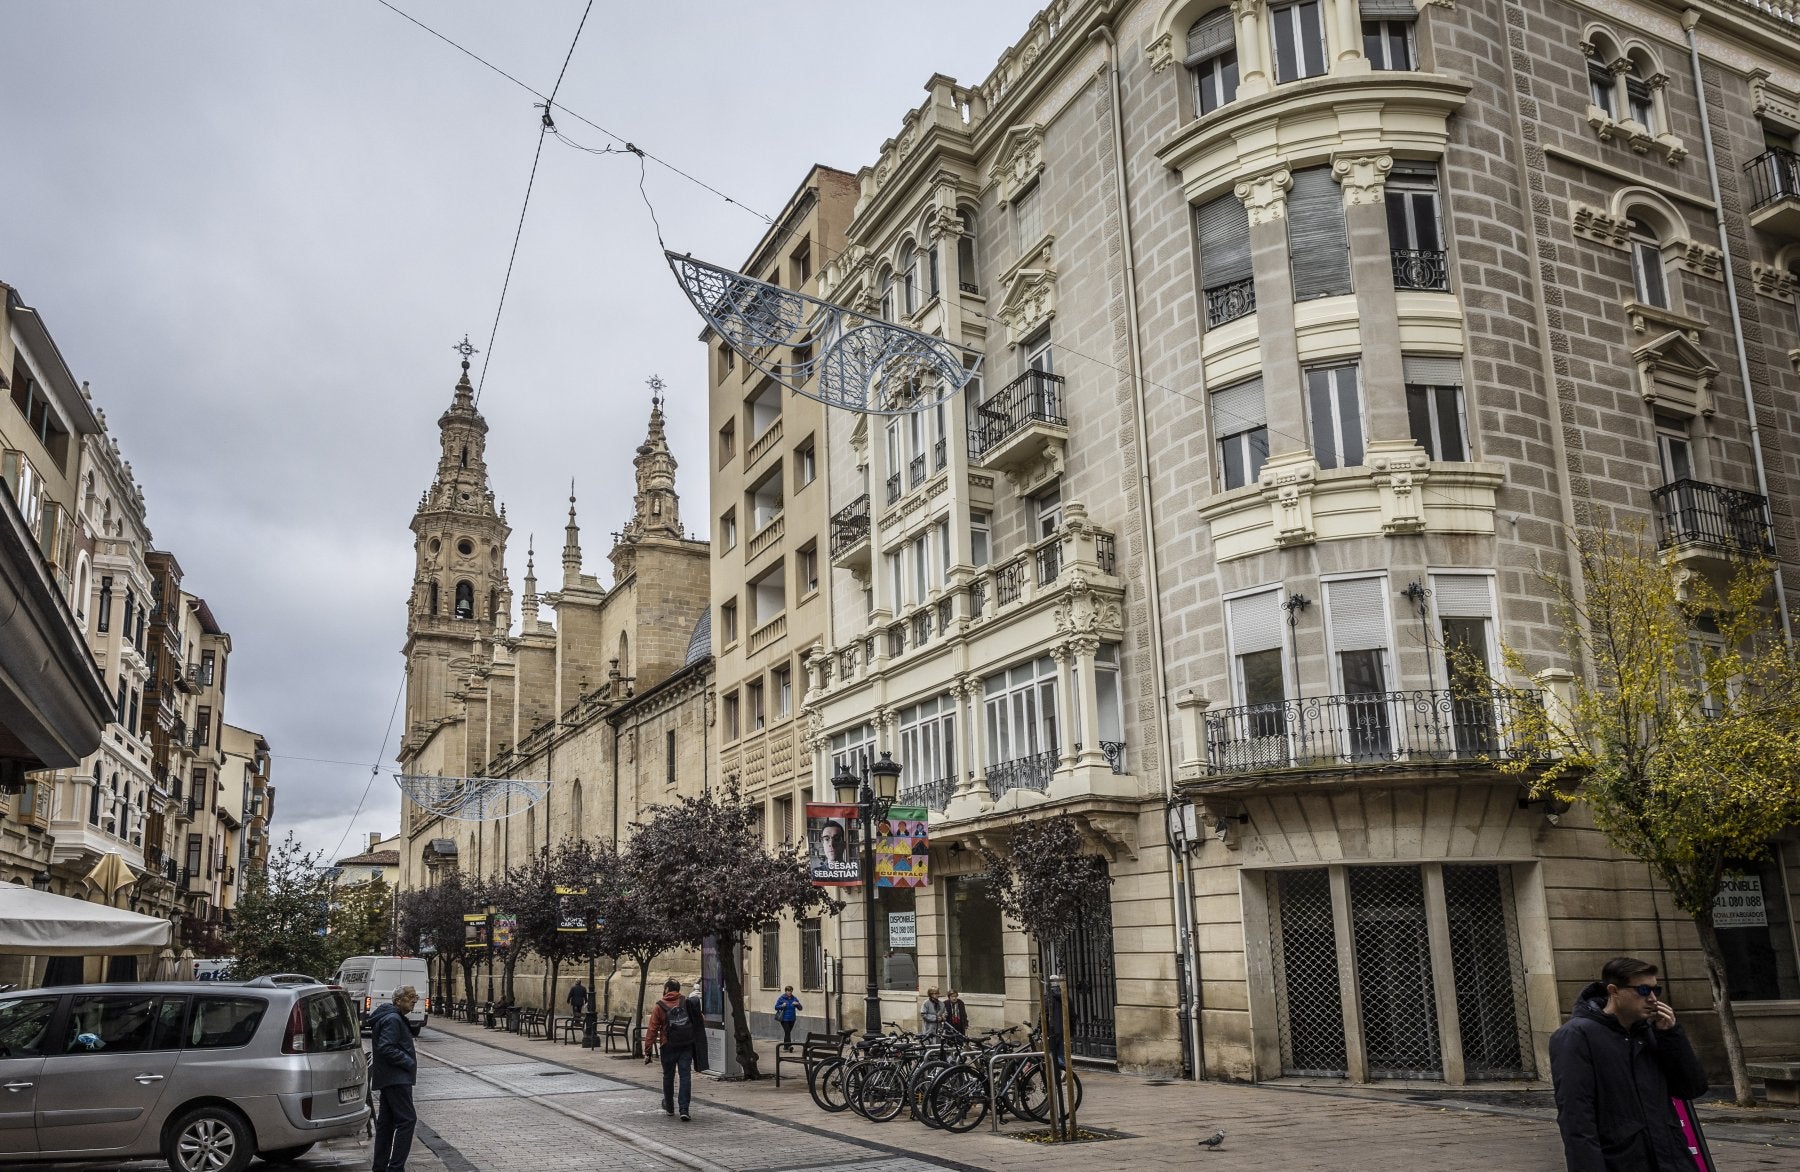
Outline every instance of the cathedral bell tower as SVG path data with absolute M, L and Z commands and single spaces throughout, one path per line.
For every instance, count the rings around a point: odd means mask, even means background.
M 610 556 L 615 566 L 615 580 L 621 581 L 633 571 L 635 563 L 634 547 L 647 539 L 680 542 L 683 538 L 676 481 L 677 462 L 668 445 L 662 408 L 663 381 L 654 376 L 648 381 L 653 393 L 649 425 L 645 441 L 637 447 L 634 459 L 636 487 L 632 517 L 625 524 Z
M 407 610 L 406 738 L 410 740 L 453 713 L 453 697 L 477 664 L 488 661 L 490 644 L 510 632 L 511 595 L 504 559 L 509 528 L 489 486 L 484 455 L 487 424 L 476 408 L 468 373 L 473 349 L 466 338 L 456 349 L 462 354 L 462 374 L 454 389 L 452 403 L 438 421 L 441 451 L 434 480 L 421 499 L 410 526 L 415 538 L 415 573 Z

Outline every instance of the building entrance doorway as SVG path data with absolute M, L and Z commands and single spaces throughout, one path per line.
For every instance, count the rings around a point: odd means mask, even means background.
M 1039 952 L 1043 973 L 1065 972 L 1072 1039 L 1070 1049 L 1073 1056 L 1115 1061 L 1117 1054 L 1115 967 L 1110 896 L 1095 900 L 1074 933 L 1059 947 L 1049 946 Z M 1106 865 L 1101 859 L 1093 859 L 1094 866 L 1103 870 Z

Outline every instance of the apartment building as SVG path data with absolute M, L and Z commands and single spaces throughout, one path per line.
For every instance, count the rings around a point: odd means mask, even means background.
M 713 564 L 711 572 L 715 686 L 719 705 L 716 775 L 737 780 L 745 797 L 763 806 L 770 842 L 804 840 L 804 805 L 815 797 L 812 734 L 799 719 L 806 685 L 804 655 L 828 636 L 829 575 L 828 494 L 822 459 L 830 426 L 848 432 L 856 421 L 827 410 L 816 400 L 793 394 L 707 330 L 701 335 L 709 356 L 709 413 L 713 429 L 710 481 Z M 844 249 L 844 232 L 859 189 L 854 175 L 815 165 L 745 263 L 743 271 L 770 283 L 816 295 L 822 266 Z M 790 983 L 803 990 L 820 989 L 825 933 L 819 920 L 776 923 L 758 934 L 750 969 L 766 992 Z M 838 527 L 867 527 L 869 499 L 866 493 L 836 507 Z
M 220 877 L 219 902 L 222 924 L 229 925 L 249 873 L 266 861 L 268 846 L 267 825 L 273 803 L 273 788 L 270 784 L 270 745 L 260 733 L 221 722 L 219 726 L 218 781 L 216 813 L 223 873 Z M 223 658 L 217 656 L 215 646 L 215 678 L 223 675 Z M 203 681 L 207 650 L 202 649 Z
M 828 638 L 808 662 L 802 715 L 826 742 L 813 783 L 866 747 L 891 752 L 932 812 L 932 886 L 882 894 L 871 944 L 884 963 L 900 950 L 885 924 L 916 926 L 916 983 L 957 986 L 980 1024 L 1024 1017 L 1042 965 L 1069 972 L 1077 1054 L 1132 1067 L 1250 1078 L 1544 1079 L 1547 1037 L 1603 955 L 1654 955 L 1703 1049 L 1717 1046 L 1694 932 L 1640 865 L 1614 855 L 1581 810 L 1546 810 L 1489 763 L 1510 744 L 1504 704 L 1470 701 L 1447 648 L 1517 649 L 1544 690 L 1570 678 L 1543 574 L 1571 574 L 1570 526 L 1638 527 L 1695 573 L 1720 575 L 1740 556 L 1770 556 L 1792 581 L 1800 197 L 1793 152 L 1800 129 L 1795 9 L 1744 0 L 1606 5 L 1425 0 L 1062 0 L 1045 8 L 977 86 L 936 76 L 860 180 L 844 251 L 824 262 L 823 295 L 984 352 L 980 383 L 938 410 L 829 428 L 824 468 L 834 513 L 870 493 L 869 523 L 833 527 Z M 1018 820 L 1052 810 L 1074 815 L 1112 891 L 1065 956 L 1038 958 L 991 904 L 975 850 Z M 1752 1051 L 1791 1050 L 1800 1022 L 1794 927 L 1800 842 L 1783 841 L 1749 867 L 1765 911 L 1724 931 Z M 867 933 L 852 905 L 839 952 L 859 985 Z
M 12 603 L 0 634 L 0 881 L 47 885 L 51 860 L 52 786 L 29 771 L 69 768 L 94 751 L 112 711 L 107 690 L 82 638 L 79 613 L 85 607 L 87 558 L 78 541 L 78 483 L 84 442 L 100 428 L 83 388 L 78 386 L 40 315 L 11 286 L 0 284 L 0 380 L 6 399 L 0 406 L 0 477 L 6 487 L 0 520 L 0 579 Z

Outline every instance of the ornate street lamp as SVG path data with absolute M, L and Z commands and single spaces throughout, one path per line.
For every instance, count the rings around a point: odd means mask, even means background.
M 487 973 L 485 1027 L 489 1029 L 494 1028 L 494 953 L 496 948 L 494 930 L 498 907 L 490 903 L 485 908 L 487 923 Z
M 879 982 L 875 949 L 875 890 L 874 829 L 877 822 L 886 818 L 897 796 L 902 766 L 883 750 L 878 761 L 871 764 L 866 753 L 860 756 L 860 776 L 851 772 L 847 764 L 831 781 L 841 804 L 853 804 L 857 807 L 856 832 L 861 841 L 862 855 L 861 875 L 865 921 L 866 984 L 865 1005 L 865 1037 L 880 1033 Z

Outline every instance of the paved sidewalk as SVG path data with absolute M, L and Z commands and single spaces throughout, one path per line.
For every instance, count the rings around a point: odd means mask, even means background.
M 1542 1094 L 1459 1096 L 1451 1092 L 1173 1082 L 1100 1072 L 1084 1073 L 1083 1125 L 1121 1131 L 1127 1138 L 1057 1147 L 1008 1138 L 1028 1127 L 1012 1122 L 997 1136 L 986 1125 L 966 1135 L 949 1135 L 903 1120 L 876 1125 L 849 1112 L 828 1115 L 815 1107 L 802 1082 L 785 1078 L 778 1092 L 771 1076 L 753 1083 L 696 1080 L 696 1126 L 722 1111 L 739 1117 L 722 1148 L 711 1142 L 695 1154 L 720 1167 L 770 1169 L 812 1167 L 844 1158 L 818 1150 L 818 1142 L 848 1139 L 883 1148 L 915 1169 L 913 1157 L 939 1166 L 1041 1172 L 1143 1172 L 1148 1169 L 1273 1167 L 1285 1171 L 1378 1172 L 1474 1169 L 1483 1172 L 1535 1172 L 1563 1167 L 1553 1113 Z M 626 1058 L 464 1024 L 434 1022 L 420 1050 L 452 1061 L 515 1062 L 522 1058 L 636 1087 L 654 1100 L 660 1089 L 660 1070 Z M 1800 1166 L 1800 1120 L 1775 1113 L 1704 1110 L 1720 1172 Z M 1201 1151 L 1195 1143 L 1221 1126 L 1229 1133 L 1222 1151 Z M 438 1114 L 422 1102 L 421 1116 L 438 1127 Z M 689 1134 L 676 1130 L 668 1137 L 685 1148 Z M 866 1152 L 857 1168 L 886 1167 L 863 1162 L 878 1153 Z M 496 1168 L 471 1155 L 475 1168 Z M 767 1066 L 774 1046 L 761 1045 Z M 539 1162 L 534 1169 L 571 1166 Z

